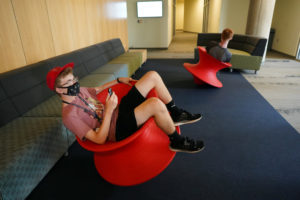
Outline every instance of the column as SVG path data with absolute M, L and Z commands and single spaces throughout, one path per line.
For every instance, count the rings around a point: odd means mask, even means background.
M 248 15 L 246 30 L 246 34 L 264 37 L 268 38 L 272 22 L 272 19 L 276 0 L 250 0 L 250 4 L 249 8 Z
M 269 38 L 270 29 L 271 27 L 273 14 L 276 0 L 250 0 L 250 4 L 249 8 L 248 15 L 246 30 L 246 34 L 260 37 Z M 265 55 L 264 54 L 263 61 L 265 57 Z
M 209 2 L 209 6 L 208 23 L 208 33 L 218 33 L 219 31 L 220 21 L 220 17 L 222 4 L 222 0 L 210 0 Z

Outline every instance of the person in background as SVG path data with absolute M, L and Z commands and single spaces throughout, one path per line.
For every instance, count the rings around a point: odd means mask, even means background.
M 49 71 L 46 78 L 49 89 L 57 93 L 60 97 L 62 101 L 62 119 L 65 126 L 74 134 L 82 140 L 86 139 L 99 144 L 103 144 L 107 141 L 119 141 L 128 137 L 139 129 L 149 118 L 153 117 L 156 123 L 169 137 L 170 142 L 169 147 L 172 151 L 192 153 L 201 151 L 204 147 L 204 143 L 200 140 L 191 139 L 178 134 L 174 126 L 178 125 L 195 122 L 201 119 L 201 114 L 192 114 L 176 106 L 169 92 L 160 76 L 157 72 L 153 71 L 148 72 L 138 80 L 128 93 L 121 100 L 118 106 L 118 96 L 113 92 L 107 95 L 106 102 L 99 102 L 96 96 L 99 92 L 105 90 L 118 83 L 131 85 L 130 81 L 136 81 L 127 77 L 120 77 L 115 80 L 93 88 L 80 87 L 78 80 L 73 74 L 74 63 L 69 63 L 62 67 L 55 67 Z M 158 98 L 154 97 L 146 99 L 147 94 L 153 88 L 157 91 Z
M 227 48 L 229 41 L 232 40 L 234 34 L 232 30 L 228 28 L 224 29 L 221 35 L 221 42 L 218 43 L 214 41 L 211 41 L 209 45 L 206 48 L 208 54 L 209 54 L 218 60 L 219 60 L 222 62 L 230 62 L 232 55 Z

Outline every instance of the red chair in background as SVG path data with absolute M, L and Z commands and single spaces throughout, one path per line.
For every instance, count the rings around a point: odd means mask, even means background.
M 192 74 L 194 78 L 194 82 L 197 84 L 201 84 L 206 83 L 219 88 L 223 87 L 223 85 L 218 79 L 216 75 L 218 71 L 224 68 L 232 67 L 230 63 L 224 63 L 216 59 L 207 53 L 205 48 L 203 47 L 198 47 L 199 53 L 199 62 L 195 64 L 185 63 L 184 62 L 184 67 Z
M 175 152 L 169 150 L 169 138 L 156 124 L 153 118 L 151 118 L 136 132 L 129 137 L 121 141 L 115 142 L 110 142 L 100 145 L 87 140 L 83 141 L 77 138 L 78 143 L 87 150 L 94 152 L 94 161 L 97 171 L 104 179 L 113 184 L 123 186 L 129 186 L 139 184 L 149 180 L 153 178 L 159 174 L 168 166 L 175 156 Z M 112 87 L 112 89 L 118 97 L 120 104 L 120 99 L 127 94 L 131 87 L 125 84 L 117 84 Z M 104 103 L 108 92 L 106 89 L 97 95 L 98 99 Z M 158 97 L 155 91 L 151 90 L 146 98 L 153 97 Z M 179 126 L 175 128 L 180 132 Z

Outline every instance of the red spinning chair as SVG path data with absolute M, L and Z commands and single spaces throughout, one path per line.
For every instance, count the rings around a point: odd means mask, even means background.
M 87 150 L 94 152 L 94 161 L 97 171 L 104 179 L 113 184 L 123 186 L 129 186 L 139 184 L 149 180 L 153 178 L 159 174 L 168 166 L 175 156 L 175 152 L 169 150 L 169 137 L 159 128 L 158 128 L 153 118 L 151 118 L 135 133 L 129 137 L 119 142 L 107 142 L 101 145 L 92 142 L 88 140 L 83 141 L 77 138 L 78 143 Z M 119 103 L 121 98 L 128 93 L 131 87 L 125 84 L 117 84 L 112 87 L 112 89 L 118 97 Z M 98 99 L 104 103 L 108 92 L 106 90 L 97 95 Z M 146 98 L 157 96 L 156 91 L 151 90 Z M 179 126 L 175 128 L 180 132 Z
M 230 63 L 224 63 L 216 59 L 207 53 L 205 48 L 203 47 L 199 47 L 198 45 L 199 55 L 199 62 L 195 64 L 185 63 L 184 62 L 184 67 L 192 74 L 194 78 L 194 82 L 197 84 L 201 84 L 206 83 L 219 88 L 223 87 L 223 85 L 218 79 L 216 75 L 218 71 L 224 68 L 232 67 Z

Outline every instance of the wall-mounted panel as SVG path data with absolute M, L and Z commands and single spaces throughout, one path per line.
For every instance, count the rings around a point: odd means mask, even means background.
M 47 8 L 45 0 L 26 0 L 28 1 L 20 0 L 12 0 L 19 31 L 22 42 L 27 63 L 28 64 L 34 63 L 47 58 L 55 56 L 53 41 L 48 15 Z
M 3 72 L 11 70 L 17 68 L 26 64 L 25 55 L 24 57 L 23 49 L 20 38 L 14 14 L 13 8 L 10 0 L 1 0 L 0 11 L 0 73 Z

